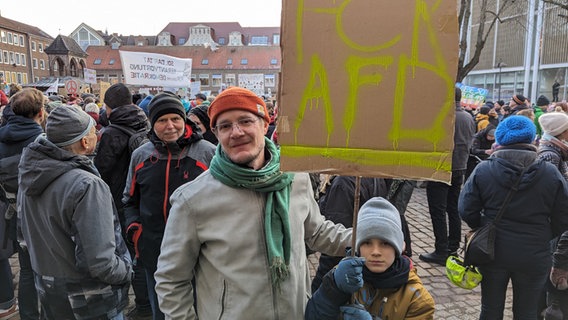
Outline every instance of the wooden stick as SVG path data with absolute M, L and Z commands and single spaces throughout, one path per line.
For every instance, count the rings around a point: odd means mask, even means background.
M 357 222 L 358 214 L 360 199 L 360 194 L 361 176 L 357 176 L 355 182 L 354 203 L 353 214 L 353 218 L 352 241 L 351 256 L 353 257 L 355 256 L 356 246 L 356 242 Z

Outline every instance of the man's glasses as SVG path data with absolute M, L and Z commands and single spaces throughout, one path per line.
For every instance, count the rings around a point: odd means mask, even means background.
M 240 119 L 235 122 L 229 122 L 221 123 L 214 127 L 213 131 L 220 134 L 226 134 L 231 132 L 235 126 L 240 130 L 242 130 L 247 129 L 251 127 L 259 120 L 258 116 L 257 118 L 246 118 Z

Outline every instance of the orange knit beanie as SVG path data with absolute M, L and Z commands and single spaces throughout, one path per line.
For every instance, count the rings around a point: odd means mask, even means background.
M 208 110 L 208 114 L 210 118 L 210 124 L 211 128 L 215 127 L 217 118 L 223 112 L 231 110 L 243 110 L 248 111 L 264 119 L 266 123 L 270 123 L 269 115 L 264 101 L 251 91 L 247 89 L 239 87 L 230 87 L 220 93 L 211 104 Z

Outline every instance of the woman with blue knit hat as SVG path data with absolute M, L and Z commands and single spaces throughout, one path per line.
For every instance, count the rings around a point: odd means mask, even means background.
M 357 220 L 356 249 L 359 257 L 344 258 L 336 267 L 326 274 L 319 289 L 313 295 L 306 308 L 305 319 L 338 319 L 340 314 L 344 319 L 359 320 L 386 319 L 433 319 L 434 309 L 434 301 L 418 276 L 411 259 L 401 254 L 405 247 L 399 212 L 388 200 L 376 196 L 367 201 L 360 209 Z
M 511 189 L 514 193 L 505 207 L 500 221 L 496 224 L 495 255 L 494 261 L 478 267 L 483 276 L 481 284 L 481 310 L 480 319 L 503 319 L 503 314 L 507 288 L 511 280 L 513 288 L 513 314 L 515 319 L 537 319 L 539 294 L 544 287 L 551 265 L 551 256 L 549 241 L 568 229 L 568 184 L 555 166 L 548 162 L 537 160 L 537 150 L 533 143 L 536 133 L 536 127 L 528 117 L 513 115 L 501 122 L 495 131 L 495 138 L 499 147 L 488 159 L 480 163 L 466 182 L 459 198 L 458 208 L 461 218 L 473 229 L 493 221 Z

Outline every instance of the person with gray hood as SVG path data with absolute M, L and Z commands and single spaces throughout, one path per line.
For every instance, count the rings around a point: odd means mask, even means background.
M 62 106 L 53 110 L 47 119 L 45 135 L 41 135 L 23 151 L 19 167 L 19 191 L 17 200 L 21 215 L 23 236 L 28 245 L 33 270 L 43 313 L 47 319 L 123 319 L 123 310 L 128 302 L 127 292 L 132 275 L 131 262 L 127 249 L 123 241 L 115 206 L 108 186 L 100 177 L 92 162 L 87 156 L 95 150 L 97 139 L 94 119 L 76 106 Z

